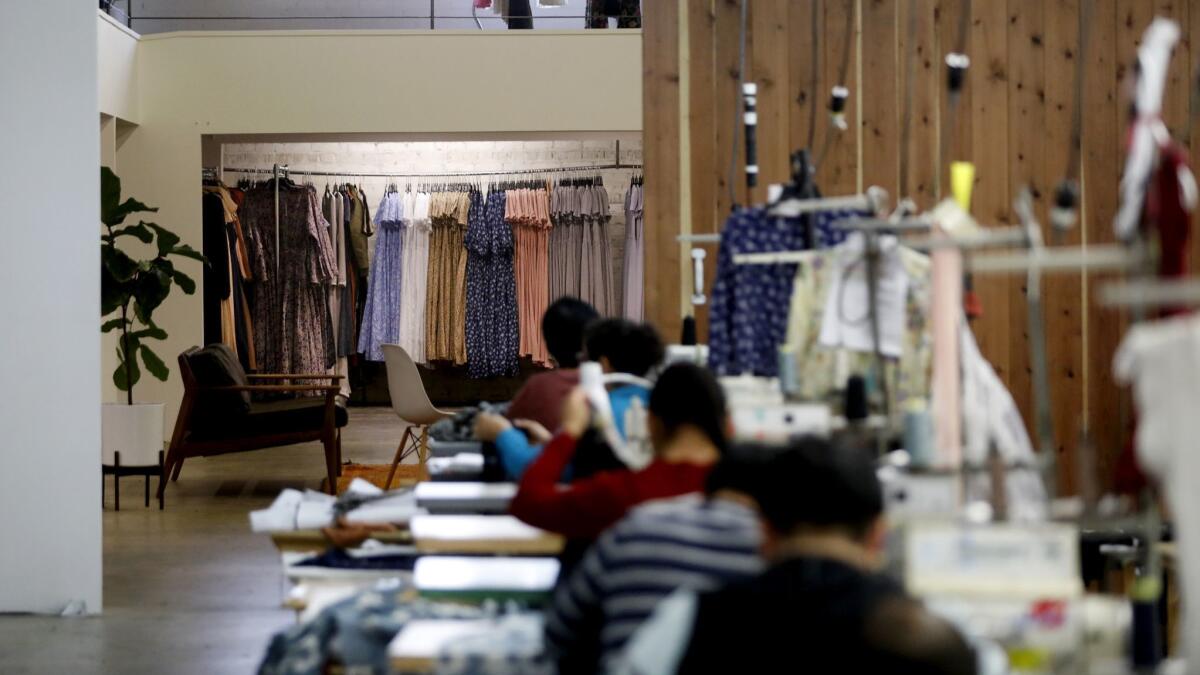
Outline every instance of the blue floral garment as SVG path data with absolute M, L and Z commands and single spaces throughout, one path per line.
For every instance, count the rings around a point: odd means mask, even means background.
M 466 235 L 464 241 L 467 252 L 467 317 L 465 329 L 469 375 L 475 378 L 513 376 L 518 373 L 519 328 L 513 253 L 513 235 L 511 225 L 504 220 L 506 194 L 496 190 L 485 198 L 476 192 L 472 194 Z
M 400 194 L 389 193 L 384 196 L 377 211 L 375 219 L 379 234 L 371 264 L 366 302 L 359 338 L 358 350 L 370 361 L 384 361 L 381 345 L 398 343 L 399 339 L 404 226 L 402 220 L 403 209 Z
M 719 375 L 750 374 L 771 377 L 778 375 L 778 348 L 786 339 L 788 312 L 796 267 L 795 263 L 758 265 L 736 265 L 733 258 L 737 254 L 803 250 L 805 246 L 806 218 L 813 217 L 814 238 L 820 248 L 835 245 L 846 237 L 833 223 L 854 214 L 848 211 L 825 212 L 793 218 L 770 216 L 764 206 L 739 210 L 730 215 L 722 231 L 710 311 L 709 366 Z

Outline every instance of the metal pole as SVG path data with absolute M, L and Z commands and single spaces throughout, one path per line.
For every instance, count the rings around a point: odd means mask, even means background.
M 436 14 L 435 7 L 435 0 L 430 0 L 430 29 L 433 30 L 435 29 L 435 18 Z
M 276 283 L 278 283 L 278 279 L 280 259 L 280 217 L 279 194 L 279 187 L 280 165 L 275 163 L 272 170 L 274 181 L 274 216 L 275 238 L 275 251 L 274 249 Z

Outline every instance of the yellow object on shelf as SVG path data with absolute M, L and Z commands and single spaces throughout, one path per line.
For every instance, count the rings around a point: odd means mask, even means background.
M 975 174 L 975 168 L 973 162 L 957 161 L 951 164 L 951 187 L 954 198 L 964 211 L 970 211 L 970 205 Z

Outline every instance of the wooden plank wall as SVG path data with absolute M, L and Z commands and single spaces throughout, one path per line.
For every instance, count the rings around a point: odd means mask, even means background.
M 732 205 L 763 201 L 766 183 L 787 180 L 789 152 L 812 144 L 815 154 L 827 149 L 817 175 L 825 194 L 846 194 L 876 183 L 927 208 L 948 192 L 946 160 L 969 159 L 977 166 L 972 212 L 982 223 L 998 226 L 1016 222 L 1010 207 L 1019 188 L 1028 185 L 1036 199 L 1038 216 L 1046 223 L 1047 205 L 1067 166 L 1082 8 L 1091 4 L 1091 45 L 1084 58 L 1082 163 L 1083 225 L 1055 243 L 1070 245 L 1111 242 L 1121 166 L 1126 104 L 1122 85 L 1142 33 L 1154 15 L 1169 16 L 1180 23 L 1185 37 L 1174 58 L 1163 115 L 1174 134 L 1190 145 L 1193 162 L 1200 162 L 1200 143 L 1191 144 L 1193 60 L 1192 39 L 1200 39 L 1200 0 L 884 0 L 749 0 L 746 78 L 759 84 L 759 158 L 762 186 L 747 194 L 741 169 L 728 184 L 737 91 L 739 0 L 658 0 L 644 4 L 647 315 L 668 336 L 675 336 L 686 308 L 681 303 L 681 265 L 687 264 L 686 248 L 676 243 L 683 199 L 688 201 L 693 232 L 718 232 Z M 1074 442 L 1085 428 L 1101 450 L 1102 472 L 1106 477 L 1126 437 L 1130 411 L 1128 396 L 1113 384 L 1109 365 L 1127 324 L 1119 313 L 1098 309 L 1093 300 L 1100 278 L 1060 274 L 1044 281 L 1044 295 L 1053 408 L 1063 491 L 1076 489 Z M 1009 387 L 1028 422 L 1032 412 L 1025 283 L 1016 277 L 974 279 L 985 313 L 973 325 L 981 347 Z M 943 58 L 957 43 L 965 6 L 973 7 L 966 33 L 972 64 L 966 89 L 954 109 L 945 91 Z M 825 111 L 831 87 L 839 82 L 850 88 L 847 131 L 833 130 Z M 908 146 L 902 143 L 904 105 L 911 88 L 912 112 Z M 683 148 L 690 159 L 690 185 L 680 185 Z M 680 30 L 686 30 L 687 68 L 681 71 Z M 686 125 L 680 118 L 680 91 L 688 91 Z M 1200 237 L 1193 237 L 1193 269 L 1200 265 Z M 704 338 L 705 307 L 694 311 Z M 907 185 L 900 186 L 901 162 L 907 160 Z M 708 267 L 710 284 L 716 249 L 711 247 Z M 815 130 L 809 120 L 813 105 L 818 107 Z M 913 55 L 913 73 L 906 72 L 910 50 Z

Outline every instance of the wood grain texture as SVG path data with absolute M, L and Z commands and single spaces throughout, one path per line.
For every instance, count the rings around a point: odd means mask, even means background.
M 1133 19 L 1126 6 L 1119 14 L 1116 0 L 1093 0 L 1091 43 L 1097 46 L 1087 52 L 1083 144 L 1084 202 L 1084 235 L 1089 245 L 1112 242 L 1114 238 L 1112 225 L 1117 206 L 1117 189 L 1122 163 L 1121 143 L 1125 118 L 1125 104 L 1119 93 L 1119 85 L 1134 51 Z M 1125 442 L 1119 390 L 1111 375 L 1112 356 L 1124 331 L 1122 314 L 1101 308 L 1095 300 L 1099 277 L 1088 277 L 1087 366 L 1087 429 L 1096 449 L 1099 474 L 1106 479 L 1111 476 L 1114 462 Z
M 1050 193 L 1044 160 L 1046 144 L 1042 136 L 1030 131 L 1045 128 L 1045 34 L 1043 1 L 1038 0 L 1008 0 L 1008 41 L 1009 67 L 1008 90 L 1008 162 L 1010 195 L 1014 195 L 1024 188 L 1029 188 L 1034 200 L 1035 215 L 1040 223 L 1046 223 L 1045 199 Z M 1033 428 L 1033 411 L 1034 399 L 1029 334 L 1027 278 L 1023 276 L 1012 277 L 1009 304 L 1009 354 L 1010 362 L 1009 387 L 1028 427 Z
M 902 68 L 898 60 L 897 37 L 899 14 L 897 8 L 900 0 L 864 0 L 860 3 L 862 32 L 861 45 L 862 71 L 865 75 L 859 89 L 861 93 L 861 170 L 863 186 L 879 185 L 893 195 L 899 195 L 900 113 L 899 80 Z
M 972 59 L 967 86 L 971 89 L 972 151 L 976 175 L 971 212 L 985 226 L 1008 225 L 1013 192 L 1009 184 L 1008 162 L 1011 155 L 1008 145 L 1008 90 L 1011 69 L 1007 40 L 1008 15 L 1006 4 L 1001 2 L 977 2 L 972 5 L 973 12 L 969 49 Z M 983 305 L 983 314 L 972 325 L 981 350 L 1005 383 L 1011 385 L 1010 330 L 1010 294 L 1013 284 L 1010 278 L 992 275 L 974 278 L 974 286 Z
M 937 0 L 905 0 L 900 6 L 897 61 L 901 68 L 899 93 L 901 109 L 901 133 L 903 134 L 904 97 L 911 96 L 912 108 L 908 147 L 899 149 L 908 156 L 908 185 L 900 186 L 900 194 L 913 199 L 919 209 L 927 209 L 936 205 L 939 188 L 939 168 L 938 105 L 942 79 L 938 49 L 936 17 Z M 913 4 L 916 10 L 916 21 L 911 25 L 906 15 Z M 906 64 L 911 49 L 913 70 L 910 78 Z M 907 28 L 914 24 L 915 31 L 910 35 Z
M 757 145 L 759 172 L 758 186 L 753 192 L 753 202 L 758 203 L 765 201 L 767 185 L 786 182 L 789 176 L 788 160 L 791 144 L 789 56 L 788 37 L 789 19 L 788 2 L 784 0 L 756 0 L 750 4 L 752 31 L 754 35 L 752 61 L 758 91 L 757 108 L 758 112 Z
M 820 141 L 818 153 L 824 152 L 823 162 L 817 168 L 818 183 L 826 195 L 839 195 L 857 193 L 861 188 L 858 176 L 860 157 L 857 129 L 861 107 L 861 96 L 857 79 L 858 41 L 856 29 L 852 26 L 850 42 L 844 40 L 846 19 L 854 21 L 858 11 L 859 0 L 824 0 L 824 28 L 822 54 L 825 83 L 817 94 L 822 111 L 827 109 L 832 86 L 843 85 L 851 92 L 844 111 L 848 128 L 844 131 L 831 129 L 827 112 L 818 113 L 818 128 L 825 127 L 829 135 L 826 140 Z M 851 55 L 845 79 L 841 81 L 840 72 L 847 49 Z
M 720 168 L 716 132 L 722 121 L 717 115 L 716 62 L 716 19 L 712 0 L 702 0 L 687 3 L 687 16 L 689 47 L 689 127 L 691 166 L 691 231 L 698 234 L 718 232 L 725 214 L 718 211 L 718 190 L 713 190 L 713 178 Z M 708 321 L 708 303 L 691 308 L 697 323 L 697 334 L 706 340 Z M 715 278 L 715 263 L 716 245 L 702 245 L 710 257 L 705 266 L 705 287 L 710 289 Z
M 646 3 L 643 12 L 643 39 L 644 161 L 646 194 L 644 207 L 645 229 L 644 238 L 646 269 L 645 290 L 645 312 L 647 320 L 653 323 L 668 340 L 676 339 L 681 322 L 679 246 L 675 239 L 679 231 L 680 167 L 679 110 L 680 112 L 678 2 Z
M 1042 283 L 1049 385 L 1055 437 L 1054 445 L 1059 465 L 1059 494 L 1074 494 L 1078 491 L 1076 445 L 1083 414 L 1084 392 L 1082 275 L 1063 275 L 1046 276 Z M 1079 55 L 1078 25 L 1080 0 L 1063 0 L 1044 4 L 1045 48 L 1044 62 L 1046 91 L 1043 175 L 1049 180 L 1047 205 L 1053 198 L 1053 189 L 1067 173 L 1075 97 L 1074 83 Z M 1057 241 L 1049 239 L 1048 244 L 1076 246 L 1082 242 L 1081 228 L 1078 224 Z M 1090 49 L 1102 48 L 1093 42 Z

